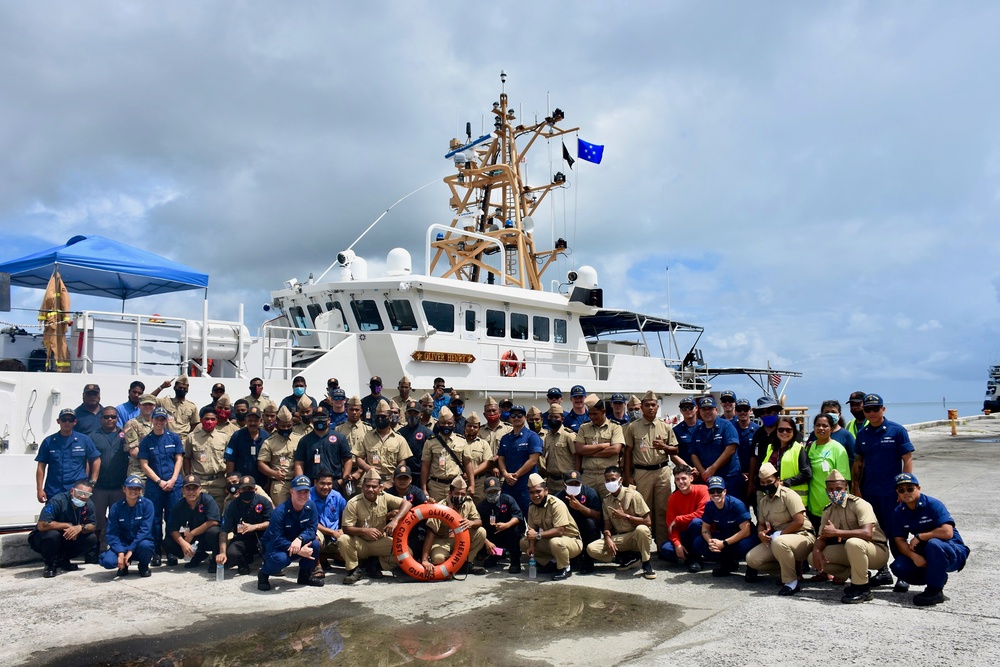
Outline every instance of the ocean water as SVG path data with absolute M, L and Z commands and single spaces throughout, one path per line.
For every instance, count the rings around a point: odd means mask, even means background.
M 940 401 L 934 402 L 890 403 L 886 405 L 886 419 L 905 425 L 937 420 L 947 419 L 947 409 L 958 409 L 960 418 L 982 414 L 982 401 L 950 401 L 944 404 Z M 845 412 L 845 419 L 849 418 L 849 413 Z

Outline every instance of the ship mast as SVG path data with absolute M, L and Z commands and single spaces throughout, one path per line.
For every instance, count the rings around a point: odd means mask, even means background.
M 443 276 L 480 283 L 483 275 L 488 283 L 501 283 L 542 291 L 541 276 L 554 260 L 568 248 L 561 238 L 552 250 L 536 251 L 533 235 L 534 225 L 532 216 L 550 191 L 565 184 L 565 175 L 556 173 L 551 182 L 536 186 L 525 185 L 522 178 L 521 163 L 538 138 L 550 139 L 578 130 L 557 127 L 565 114 L 558 108 L 542 121 L 530 126 L 519 124 L 504 90 L 493 106 L 494 128 L 492 132 L 474 140 L 471 134 L 471 123 L 466 125 L 466 142 L 452 138 L 447 158 L 454 160 L 457 172 L 443 179 L 451 191 L 450 205 L 455 212 L 450 231 L 439 235 L 431 244 L 435 254 L 430 265 L 432 271 L 446 257 L 448 264 Z M 486 261 L 486 256 L 500 252 L 502 246 L 503 257 L 496 268 Z M 501 71 L 501 83 L 505 84 L 506 74 Z

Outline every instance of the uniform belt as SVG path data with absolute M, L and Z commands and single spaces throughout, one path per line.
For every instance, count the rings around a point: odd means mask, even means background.
M 669 462 L 663 462 L 663 463 L 651 465 L 645 465 L 633 464 L 633 467 L 636 469 L 649 471 L 661 469 L 669 465 Z
M 563 474 L 559 474 L 553 475 L 555 474 L 547 474 L 548 478 L 551 479 L 557 480 L 561 480 L 565 477 L 564 476 Z
M 200 480 L 203 482 L 207 482 L 216 480 L 221 478 L 225 476 L 224 473 L 217 473 L 219 474 L 203 475 L 199 475 Z
M 454 478 L 450 479 L 434 477 L 435 476 L 430 476 L 430 480 L 434 481 L 441 484 L 450 485 Z

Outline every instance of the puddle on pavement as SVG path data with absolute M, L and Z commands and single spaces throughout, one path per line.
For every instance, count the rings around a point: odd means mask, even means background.
M 517 655 L 516 651 L 526 647 L 542 648 L 553 641 L 571 639 L 604 642 L 624 632 L 647 631 L 655 642 L 663 641 L 683 630 L 680 607 L 635 595 L 569 585 L 543 587 L 508 585 L 499 590 L 500 600 L 451 617 L 429 620 L 416 613 L 414 623 L 400 626 L 395 619 L 369 612 L 361 604 L 336 602 L 318 607 L 284 612 L 266 618 L 261 615 L 219 617 L 177 633 L 92 644 L 71 653 L 43 652 L 30 661 L 35 665 L 113 666 L 120 667 L 199 667 L 231 665 L 341 665 L 385 667 L 431 661 L 443 665 L 471 665 L 482 666 L 547 664 Z M 628 646 L 617 652 L 620 657 L 637 647 Z M 581 654 L 575 663 L 588 662 Z
M 1000 438 L 986 438 L 984 439 L 976 439 L 972 440 L 975 442 L 982 443 L 1000 443 Z

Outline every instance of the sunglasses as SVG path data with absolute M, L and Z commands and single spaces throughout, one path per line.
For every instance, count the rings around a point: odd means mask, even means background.
M 67 416 L 66 417 L 62 417 L 58 420 L 63 423 L 71 423 L 76 421 L 76 417 Z
M 693 406 L 689 405 L 685 405 L 678 408 L 682 411 L 688 411 L 693 410 L 696 408 Z
M 723 495 L 724 491 L 725 490 L 718 489 L 714 489 L 716 490 L 709 490 L 709 495 L 712 496 L 719 496 Z
M 795 430 L 794 429 L 786 427 L 780 427 L 776 429 L 776 431 L 782 433 L 791 433 Z
M 903 486 L 897 487 L 897 493 L 903 494 L 907 493 L 911 493 L 916 490 L 916 486 L 911 485 L 909 486 Z
M 117 419 L 117 415 L 102 415 L 101 418 L 104 419 Z
M 882 406 L 866 406 L 862 409 L 864 413 L 870 413 L 877 412 L 881 410 Z
M 750 408 L 748 407 L 737 407 L 735 412 L 742 413 L 748 413 L 750 412 Z

